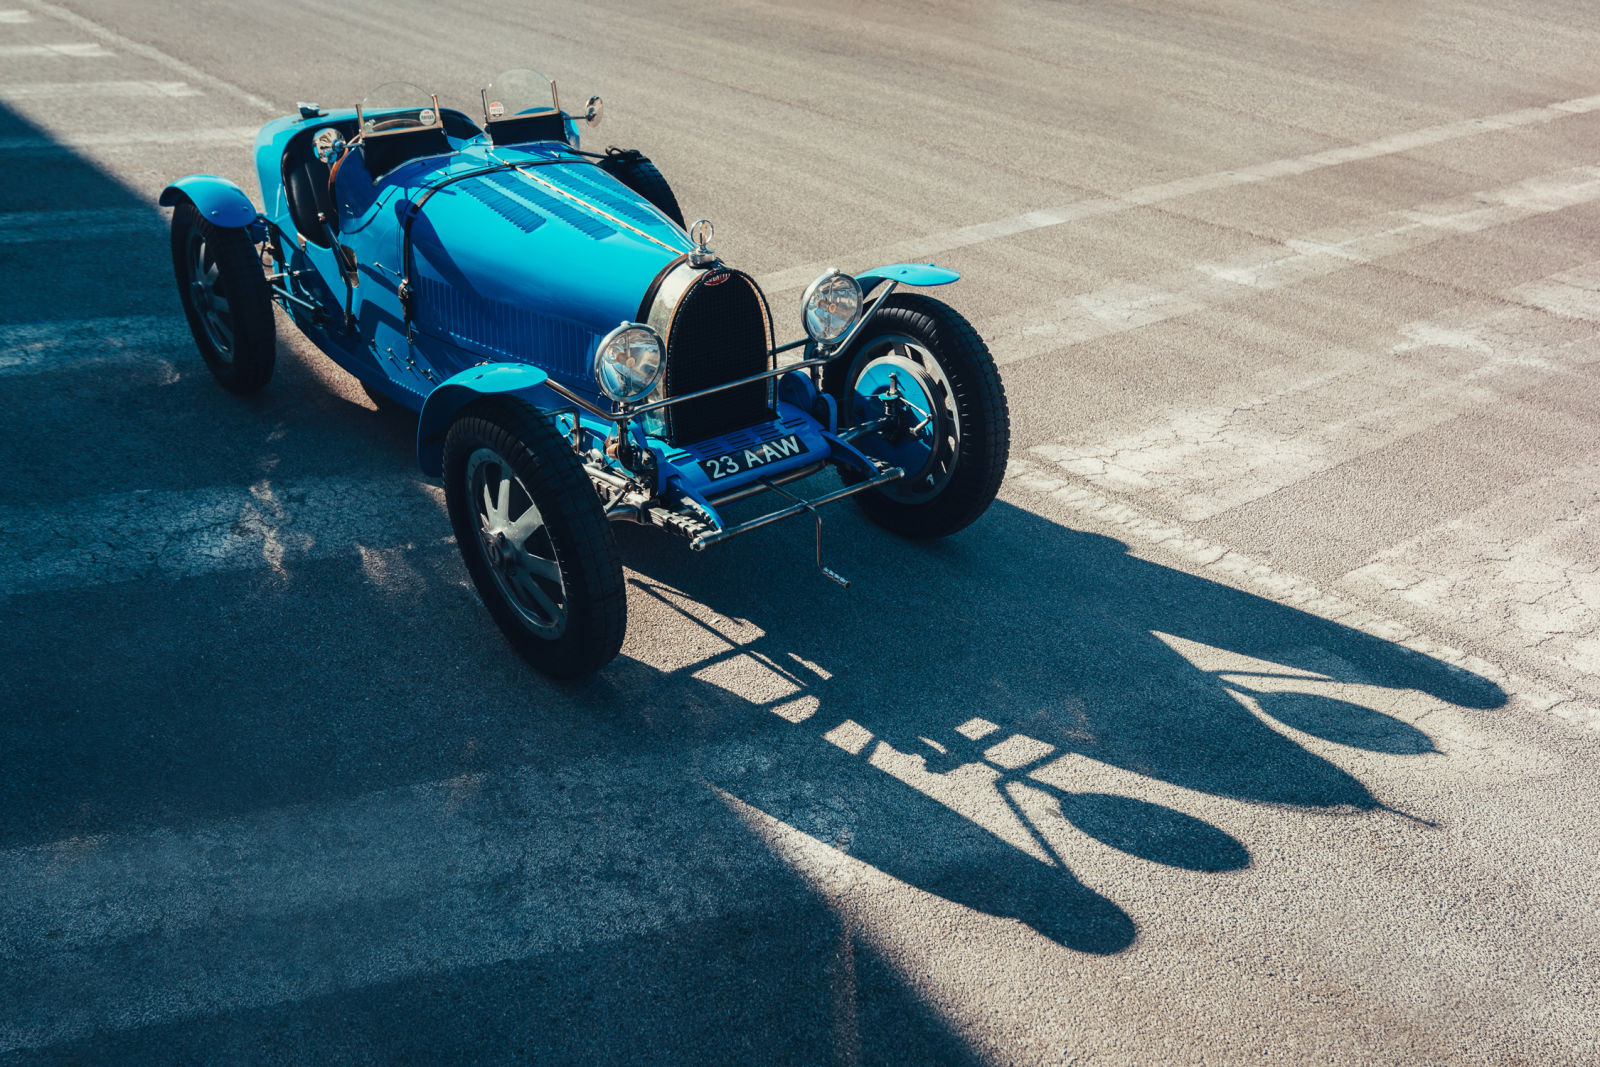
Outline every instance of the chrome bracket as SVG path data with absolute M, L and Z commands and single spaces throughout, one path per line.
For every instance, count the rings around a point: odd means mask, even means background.
M 824 576 L 846 589 L 850 588 L 851 582 L 823 564 L 822 549 L 822 532 L 823 522 L 821 513 L 813 502 L 790 493 L 768 478 L 757 479 L 770 490 L 800 505 L 812 514 L 815 522 L 815 558 L 816 566 Z

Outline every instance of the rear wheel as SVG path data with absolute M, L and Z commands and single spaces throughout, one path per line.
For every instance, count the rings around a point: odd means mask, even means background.
M 681 228 L 685 225 L 682 211 L 668 183 L 648 158 L 635 150 L 623 151 L 612 148 L 598 163 L 601 168 L 666 215 Z
M 554 677 L 570 678 L 588 675 L 608 663 L 620 649 L 626 624 L 626 599 L 621 565 L 611 530 L 591 484 L 570 445 L 549 419 L 516 402 L 474 406 L 452 424 L 445 438 L 443 466 L 447 506 L 459 548 L 482 601 L 509 642 L 535 668 Z
M 838 401 L 840 426 L 877 425 L 852 442 L 867 455 L 905 470 L 905 478 L 854 496 L 862 510 L 878 525 L 911 539 L 946 537 L 975 521 L 991 505 L 1003 478 L 1009 450 L 1009 412 L 997 368 L 982 338 L 958 312 L 941 302 L 919 294 L 894 293 L 864 327 L 849 349 L 825 367 L 825 385 Z
M 198 348 L 213 376 L 224 388 L 240 393 L 256 392 L 270 380 L 275 365 L 276 341 L 270 289 L 255 248 L 246 230 L 216 227 L 202 217 L 192 203 L 183 200 L 173 213 L 171 245 L 176 279 L 183 307 Z

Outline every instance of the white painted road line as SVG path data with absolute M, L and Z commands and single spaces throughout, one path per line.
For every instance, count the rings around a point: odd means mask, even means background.
M 91 209 L 72 211 L 32 212 L 16 212 L 0 215 L 0 245 L 83 240 L 92 240 L 107 236 L 149 232 L 165 225 L 158 208 L 146 209 Z
M 436 543 L 448 537 L 439 490 L 423 481 L 398 474 L 353 480 L 323 479 L 281 485 L 265 480 L 249 487 L 223 486 L 186 491 L 138 491 L 81 499 L 58 505 L 0 505 L 0 596 L 128 581 L 172 579 L 237 569 L 285 569 L 300 562 L 356 552 L 358 547 L 387 548 L 414 542 Z
M 1196 535 L 1175 522 L 1146 515 L 1131 505 L 1107 496 L 1054 467 L 1028 459 L 1016 459 L 1008 468 L 1006 488 L 1029 495 L 1088 520 L 1090 527 L 1108 528 L 1135 548 L 1155 549 L 1188 562 L 1201 576 L 1344 625 L 1452 665 L 1501 685 L 1518 702 L 1531 710 L 1551 713 L 1594 730 L 1600 730 L 1600 708 L 1572 692 L 1511 675 L 1482 658 L 1434 641 L 1411 626 L 1322 589 L 1303 578 L 1280 571 L 1215 541 Z
M 1482 410 L 1531 380 L 1576 373 L 1600 361 L 1592 330 L 1533 303 L 1537 300 L 1554 301 L 1570 312 L 1585 297 L 1593 305 L 1596 294 L 1584 285 L 1600 285 L 1600 262 L 1513 288 L 1499 300 L 1462 308 L 1401 326 L 1389 342 L 1370 351 L 1346 353 L 1336 372 L 1314 375 L 1270 394 L 1228 399 L 1223 403 L 1168 412 L 1152 426 L 1108 441 L 1079 445 L 1054 444 L 1037 446 L 1033 454 L 1103 490 L 1134 495 L 1188 521 L 1206 520 L 1469 412 Z
M 0 138 L 0 153 L 34 154 L 59 152 L 86 153 L 124 149 L 142 149 L 154 146 L 172 146 L 231 145 L 246 148 L 252 144 L 259 127 L 230 127 L 165 130 L 128 130 L 104 133 Z
M 63 43 L 59 44 L 14 45 L 0 45 L 0 58 L 20 58 L 33 57 L 56 58 L 101 58 L 110 57 L 114 54 L 98 43 Z
M 114 46 L 121 52 L 150 60 L 174 72 L 187 81 L 232 96 L 270 115 L 286 114 L 289 109 L 281 107 L 232 83 L 200 69 L 150 45 L 126 37 L 66 8 L 44 0 L 27 0 L 32 9 Z
M 94 98 L 178 98 L 198 96 L 201 92 L 186 83 L 137 80 L 117 80 L 113 81 L 87 81 L 60 83 L 12 83 L 0 84 L 0 101 L 56 100 Z
M 32 13 L 25 10 L 0 10 L 0 25 L 23 24 L 32 21 Z
M 745 890 L 763 854 L 696 778 L 596 760 L 547 773 L 467 774 L 449 780 L 397 788 L 324 805 L 274 809 L 205 825 L 122 836 L 73 839 L 0 853 L 0 1003 L 0 1054 L 166 1021 L 299 1000 L 424 974 L 450 971 L 676 929 L 762 904 Z
M 0 377 L 47 372 L 80 366 L 86 363 L 159 361 L 162 354 L 193 343 L 185 322 L 179 317 L 133 316 L 94 318 L 44 323 L 0 325 Z
M 766 274 L 757 279 L 764 290 L 774 293 L 806 284 L 832 263 L 851 263 L 866 267 L 894 261 L 920 261 L 953 249 L 1085 218 L 1115 213 L 1197 194 L 1403 153 L 1433 144 L 1549 122 L 1600 109 L 1600 94 L 1478 118 L 1466 119 L 1384 137 L 1364 143 L 1141 187 L 1122 194 L 1085 200 L 934 234 Z
M 1600 480 L 1600 461 L 1559 470 L 1519 488 L 1513 494 L 1381 553 L 1372 562 L 1345 575 L 1339 584 L 1367 597 L 1393 597 L 1445 621 L 1470 620 L 1489 629 L 1503 646 L 1532 648 L 1591 678 L 1600 674 Z M 1442 570 L 1439 560 L 1451 561 Z
M 981 328 L 1000 363 L 1007 364 L 1166 321 L 1247 298 L 1254 294 L 1325 276 L 1450 239 L 1600 200 L 1600 166 L 1583 166 L 1532 177 L 1514 185 L 1383 214 L 1355 225 L 1313 233 L 1281 243 L 1273 242 L 1227 262 L 1200 265 L 1153 283 L 1126 283 L 1056 301 L 1047 311 L 1034 310 L 983 322 Z

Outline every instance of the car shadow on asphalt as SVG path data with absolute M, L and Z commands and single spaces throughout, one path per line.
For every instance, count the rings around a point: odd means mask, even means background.
M 690 556 L 680 544 L 638 529 L 618 530 L 642 615 L 668 610 L 704 633 L 715 650 L 662 676 L 641 664 L 619 664 L 610 671 L 658 694 L 679 685 L 681 718 L 656 708 L 652 729 L 703 731 L 706 704 L 691 697 L 707 687 L 746 699 L 711 704 L 733 720 L 763 715 L 773 748 L 767 759 L 714 760 L 700 770 L 713 785 L 769 817 L 901 882 L 983 913 L 1016 919 L 1067 948 L 1101 954 L 1125 950 L 1137 937 L 1136 923 L 1116 902 L 1078 881 L 1059 844 L 1075 831 L 1141 861 L 1217 875 L 1250 865 L 1247 845 L 1199 817 L 1142 798 L 1077 784 L 1086 766 L 1250 804 L 1361 813 L 1385 807 L 1359 779 L 1299 741 L 1297 734 L 1368 752 L 1420 757 L 1435 750 L 1427 734 L 1400 716 L 1331 695 L 1353 686 L 1424 694 L 1427 699 L 1468 708 L 1498 707 L 1506 694 L 1493 682 L 1364 632 L 1131 554 L 1119 540 L 1068 528 L 1002 501 L 974 527 L 943 544 L 912 544 L 885 535 L 845 507 L 829 514 L 828 564 L 860 580 L 848 591 L 835 588 L 811 569 L 809 525 Z

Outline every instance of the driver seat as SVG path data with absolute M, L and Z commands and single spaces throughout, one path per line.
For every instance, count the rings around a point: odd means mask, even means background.
M 324 128 L 319 126 L 300 133 L 285 154 L 283 169 L 284 191 L 291 219 L 297 232 L 309 242 L 324 247 L 329 246 L 328 231 L 338 232 L 338 213 L 329 187 L 330 167 L 316 156 L 313 146 L 313 137 Z M 345 135 L 344 123 L 336 127 Z

